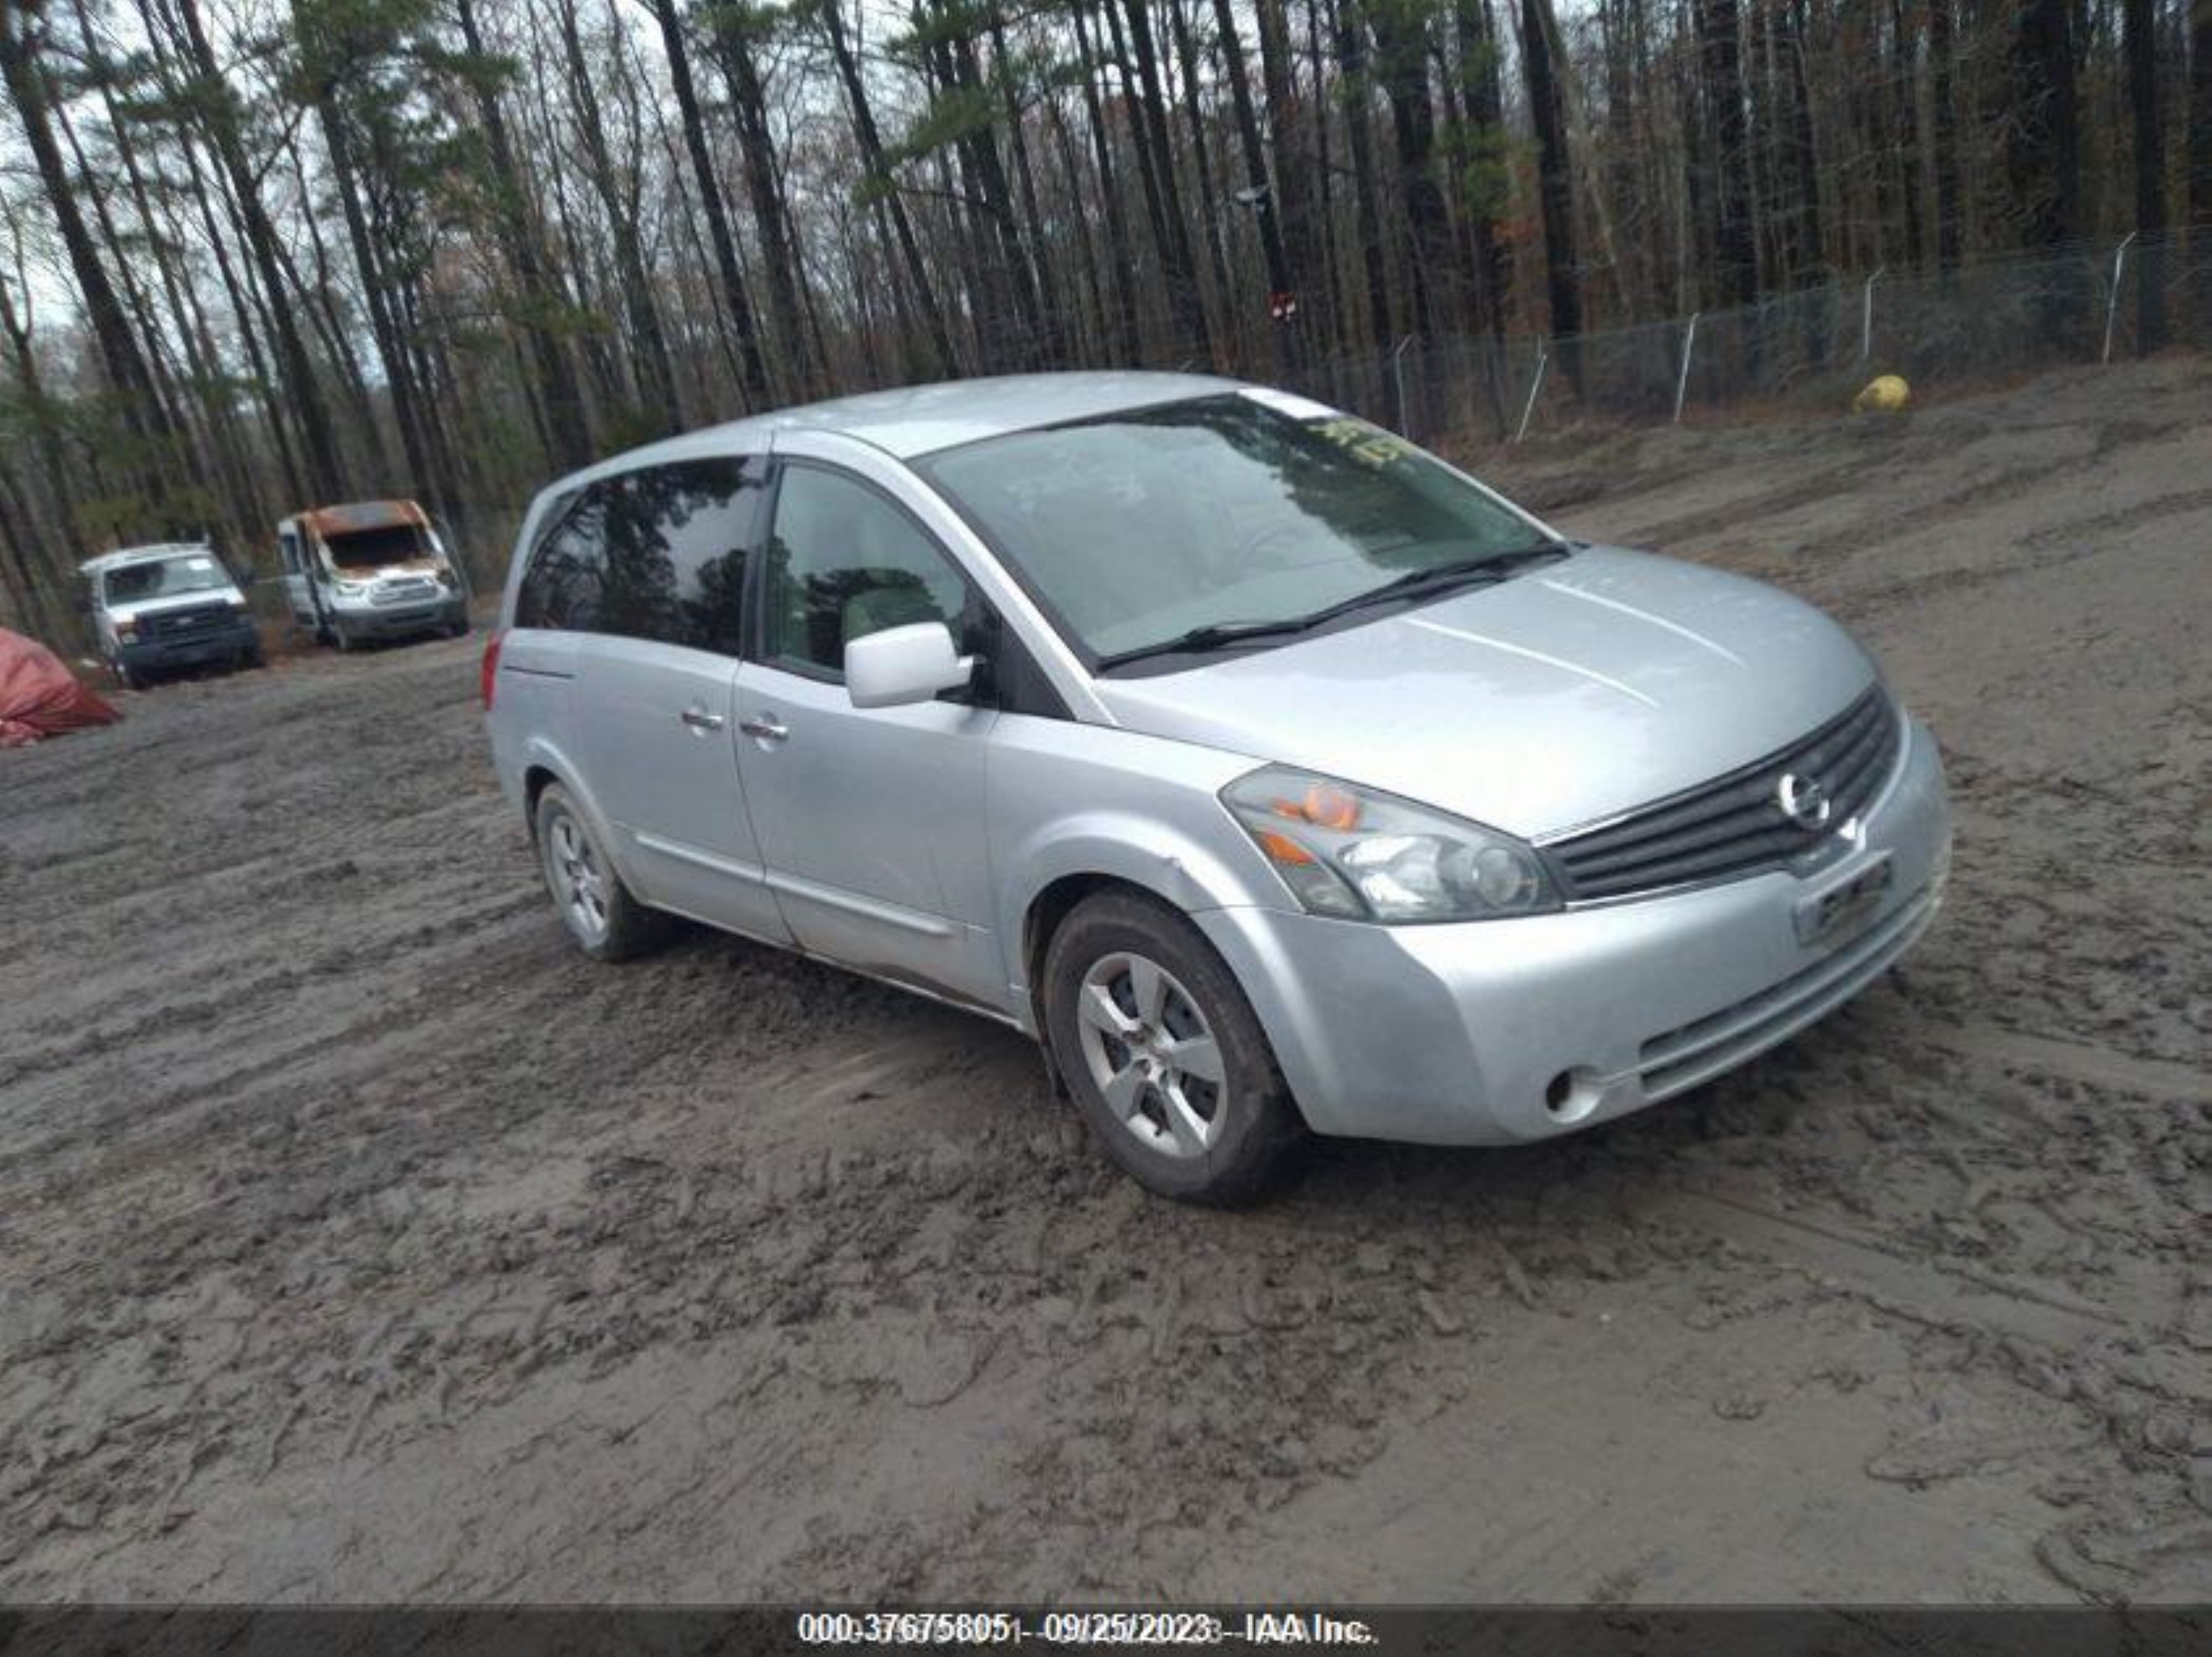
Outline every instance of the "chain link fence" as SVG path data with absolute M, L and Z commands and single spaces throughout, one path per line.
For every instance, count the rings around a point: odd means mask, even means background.
M 1925 275 L 1877 271 L 1765 298 L 1750 306 L 1568 337 L 1477 336 L 1400 341 L 1392 349 L 1340 354 L 1266 376 L 1423 440 L 1456 433 L 1509 441 L 1582 422 L 1662 422 L 1744 404 L 1843 404 L 1875 375 L 1899 374 L 1916 387 L 1984 380 L 2070 364 L 2106 362 L 2168 343 L 2212 347 L 2212 235 L 2199 232 L 2072 249 L 2056 255 L 1996 258 Z
M 1504 443 L 1580 425 L 1662 423 L 1756 405 L 1843 407 L 1875 375 L 1901 374 L 1917 389 L 1988 381 L 2069 365 L 2112 361 L 2169 344 L 2212 349 L 2212 232 L 2197 230 L 2039 254 L 1986 258 L 1950 270 L 1914 273 L 1881 270 L 1768 297 L 1751 306 L 1562 337 L 1481 334 L 1398 341 L 1387 349 L 1350 351 L 1285 362 L 1274 354 L 1281 341 L 1246 344 L 1265 358 L 1218 366 L 1294 389 L 1427 442 L 1447 436 Z M 481 593 L 497 588 L 521 501 L 501 500 L 465 514 L 471 532 L 453 539 L 471 583 Z M 258 618 L 279 629 L 290 619 L 281 583 L 255 567 L 247 595 Z M 64 631 L 82 630 L 74 589 L 34 594 Z M 1176 353 L 1153 366 L 1203 368 L 1204 361 Z M 265 567 L 266 554 L 240 561 Z

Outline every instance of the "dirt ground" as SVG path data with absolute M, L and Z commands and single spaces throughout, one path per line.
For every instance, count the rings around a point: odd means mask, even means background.
M 1889 420 L 1555 440 L 1494 473 L 1566 528 L 1754 571 L 1828 604 L 1873 645 L 1948 750 L 1960 836 L 1951 906 L 1910 965 L 1842 1014 L 1732 1078 L 1610 1127 L 1529 1150 L 1456 1154 L 1328 1143 L 1272 1206 L 1227 1216 L 1152 1201 L 1095 1156 L 1014 1035 L 867 983 L 702 932 L 634 967 L 594 967 L 568 948 L 484 761 L 471 642 L 428 644 L 122 695 L 125 725 L 0 758 L 0 1599 L 587 1599 L 994 1596 L 1628 1601 L 2191 1599 L 2212 1593 L 2212 362 L 2080 372 Z

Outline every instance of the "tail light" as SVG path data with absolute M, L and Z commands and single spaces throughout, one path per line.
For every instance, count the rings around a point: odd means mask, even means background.
M 480 696 L 483 707 L 488 713 L 493 708 L 495 698 L 498 668 L 503 639 L 503 631 L 495 628 L 488 635 L 482 658 L 480 673 Z

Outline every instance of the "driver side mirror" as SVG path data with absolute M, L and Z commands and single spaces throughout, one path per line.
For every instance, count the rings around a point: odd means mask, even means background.
M 844 669 L 848 692 L 854 707 L 871 708 L 911 705 L 928 701 L 942 691 L 965 687 L 973 678 L 976 659 L 957 655 L 951 631 L 943 622 L 927 622 L 894 627 L 851 640 L 844 647 Z

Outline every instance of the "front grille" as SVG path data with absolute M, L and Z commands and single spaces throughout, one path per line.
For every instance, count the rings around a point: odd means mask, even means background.
M 380 606 L 420 602 L 437 595 L 440 590 L 438 582 L 427 578 L 409 578 L 380 584 L 372 594 L 372 604 Z
M 228 604 L 164 611 L 138 618 L 137 629 L 142 637 L 167 639 L 196 635 L 222 629 L 228 625 L 234 610 Z
M 1717 780 L 1601 826 L 1566 835 L 1543 846 L 1567 901 L 1595 901 L 1733 879 L 1784 866 L 1849 823 L 1874 800 L 1895 758 L 1901 726 L 1889 698 L 1876 686 L 1838 717 L 1780 752 Z M 1808 830 L 1785 815 L 1778 801 L 1782 778 L 1791 774 L 1817 780 L 1832 804 L 1826 822 Z

